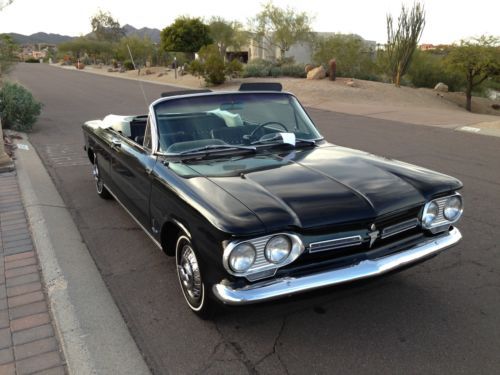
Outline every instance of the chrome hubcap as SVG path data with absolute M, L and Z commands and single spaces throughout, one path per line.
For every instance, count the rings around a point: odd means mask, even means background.
M 103 184 L 101 179 L 100 178 L 98 166 L 95 162 L 92 167 L 92 174 L 96 182 L 96 186 L 98 194 L 99 193 L 101 193 L 103 189 Z
M 182 249 L 178 267 L 178 272 L 182 287 L 187 297 L 193 306 L 199 305 L 202 295 L 202 283 L 201 276 L 196 256 L 193 250 L 189 245 L 185 245 Z

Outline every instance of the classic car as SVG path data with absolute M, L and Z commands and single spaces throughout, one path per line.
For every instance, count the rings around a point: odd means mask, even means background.
M 429 259 L 460 241 L 461 233 L 454 225 L 462 215 L 461 182 L 455 178 L 410 164 L 329 143 L 322 137 L 305 110 L 293 94 L 282 91 L 279 84 L 243 84 L 238 91 L 212 92 L 205 90 L 166 93 L 151 104 L 147 115 L 131 116 L 108 116 L 102 120 L 88 121 L 83 126 L 85 149 L 91 162 L 98 196 L 105 198 L 115 198 L 160 249 L 175 258 L 180 288 L 189 308 L 202 317 L 210 316 L 217 306 L 251 304 L 389 273 Z

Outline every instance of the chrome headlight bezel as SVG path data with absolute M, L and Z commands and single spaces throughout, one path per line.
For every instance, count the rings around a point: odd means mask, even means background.
M 270 238 L 266 244 L 264 251 L 265 258 L 271 263 L 279 264 L 285 261 L 290 254 L 292 249 L 292 245 L 290 240 L 288 236 L 282 235 L 277 235 Z M 275 244 L 273 243 L 281 240 L 285 240 L 280 244 Z M 282 246 L 285 245 L 285 247 L 281 248 L 278 246 Z
M 459 220 L 463 212 L 463 202 L 462 197 L 458 194 L 457 194 L 448 198 L 443 209 L 443 215 L 446 219 L 452 223 L 453 223 Z M 450 218 L 448 214 L 447 216 L 447 209 L 449 209 L 452 201 L 458 201 L 459 203 L 459 207 L 458 207 L 455 215 L 451 217 Z
M 434 199 L 426 203 L 422 212 L 420 219 L 422 227 L 432 233 L 437 233 L 448 229 L 451 225 L 459 220 L 463 212 L 463 201 L 462 196 L 458 193 L 454 193 L 454 194 Z M 444 212 L 449 204 L 458 199 L 461 204 L 455 217 L 451 219 L 447 218 Z M 432 220 L 427 219 L 432 216 Z M 437 212 L 432 213 L 435 209 Z
M 230 269 L 237 273 L 246 272 L 252 266 L 255 261 L 256 257 L 256 251 L 254 246 L 251 243 L 245 242 L 239 244 L 233 248 L 233 251 L 229 254 L 228 261 L 228 265 Z M 245 267 L 238 269 L 237 264 L 239 263 L 247 264 Z
M 304 252 L 305 247 L 301 239 L 298 235 L 290 233 L 275 233 L 275 234 L 244 240 L 235 240 L 224 244 L 223 261 L 223 266 L 228 273 L 234 276 L 247 278 L 248 281 L 253 281 L 268 277 L 274 276 L 278 269 L 291 263 L 299 257 Z M 252 265 L 245 271 L 239 272 L 235 271 L 231 268 L 229 259 L 233 250 L 243 244 L 249 244 L 255 248 L 256 252 L 256 256 Z M 288 255 L 282 259 L 279 263 L 275 263 L 267 259 L 265 252 L 266 247 L 273 238 L 283 236 L 291 243 L 291 248 Z

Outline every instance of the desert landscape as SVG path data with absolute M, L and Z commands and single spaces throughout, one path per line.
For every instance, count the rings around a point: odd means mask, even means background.
M 274 78 L 266 77 L 264 78 L 234 78 L 218 86 L 209 88 L 213 90 L 235 90 L 242 82 L 281 82 L 284 90 L 295 94 L 305 106 L 345 113 L 423 125 L 460 128 L 467 124 L 487 132 L 500 131 L 500 110 L 492 108 L 500 101 L 479 97 L 473 98 L 473 113 L 464 110 L 465 94 L 458 92 L 441 92 L 426 88 L 396 87 L 392 84 L 357 79 L 341 78 L 331 81 L 327 78 L 319 80 L 285 77 Z M 162 67 L 153 67 L 141 70 L 139 74 L 137 70 L 117 72 L 102 66 L 86 66 L 81 72 L 116 77 L 133 80 L 165 84 L 194 89 L 207 88 L 203 79 L 187 74 L 176 76 L 173 69 Z M 75 67 L 54 64 L 52 66 L 76 71 Z

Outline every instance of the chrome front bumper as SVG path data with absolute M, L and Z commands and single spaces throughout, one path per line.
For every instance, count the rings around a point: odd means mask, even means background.
M 459 242 L 463 236 L 457 228 L 453 228 L 448 233 L 432 238 L 409 249 L 398 253 L 372 260 L 366 260 L 354 265 L 300 277 L 287 277 L 260 282 L 237 289 L 232 288 L 230 284 L 219 283 L 213 286 L 213 294 L 222 302 L 229 305 L 243 305 L 267 301 L 302 292 L 309 291 L 324 287 L 331 286 L 381 275 L 435 255 Z

